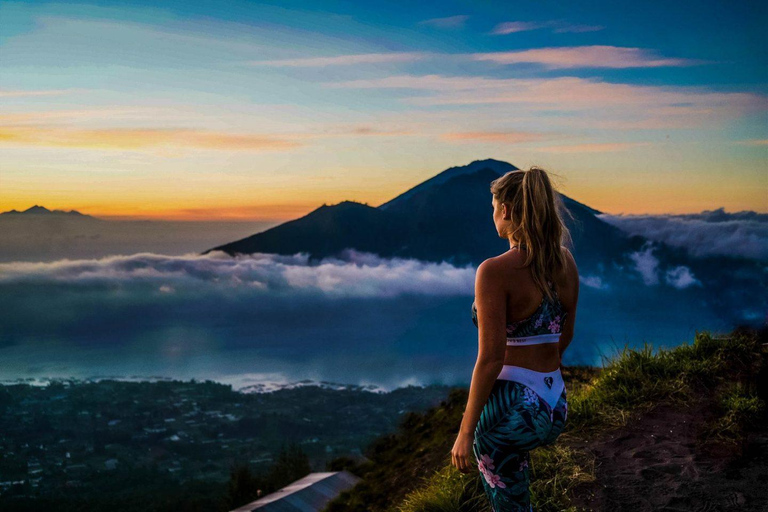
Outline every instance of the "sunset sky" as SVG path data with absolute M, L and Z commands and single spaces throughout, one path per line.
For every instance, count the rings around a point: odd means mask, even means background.
M 0 2 L 0 211 L 42 205 L 50 209 L 73 209 L 100 217 L 193 220 L 287 220 L 346 199 L 377 206 L 446 168 L 489 157 L 524 168 L 537 163 L 551 171 L 564 194 L 607 213 L 686 213 L 712 209 L 768 211 L 768 47 L 763 32 L 768 23 L 766 2 L 594 2 L 259 2 L 47 2 Z

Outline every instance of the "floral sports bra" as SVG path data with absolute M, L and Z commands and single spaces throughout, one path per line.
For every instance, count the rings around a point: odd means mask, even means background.
M 520 346 L 560 342 L 561 328 L 566 318 L 567 313 L 561 303 L 552 282 L 548 280 L 547 284 L 553 290 L 555 301 L 549 301 L 545 295 L 536 311 L 528 318 L 506 324 L 506 346 Z M 474 324 L 478 326 L 476 303 L 472 302 L 472 317 Z

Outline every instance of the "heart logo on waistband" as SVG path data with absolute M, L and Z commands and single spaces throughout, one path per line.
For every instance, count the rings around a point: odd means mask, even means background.
M 551 389 L 553 382 L 553 378 L 551 377 L 545 377 L 544 380 L 545 383 L 549 389 Z

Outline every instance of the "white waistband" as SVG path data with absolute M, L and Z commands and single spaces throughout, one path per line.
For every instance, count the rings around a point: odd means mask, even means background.
M 522 367 L 511 365 L 503 365 L 502 369 L 497 378 L 498 379 L 514 381 L 519 382 L 531 388 L 547 402 L 551 408 L 555 407 L 565 386 L 560 368 L 550 372 L 541 372 Z
M 551 334 L 544 334 L 522 337 L 507 337 L 507 345 L 528 345 L 548 343 L 558 343 L 560 339 L 561 333 L 555 333 Z

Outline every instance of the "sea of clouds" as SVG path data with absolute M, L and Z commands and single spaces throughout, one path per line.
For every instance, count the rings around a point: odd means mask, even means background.
M 15 283 L 54 283 L 76 285 L 113 284 L 116 288 L 126 284 L 154 286 L 156 291 L 167 294 L 198 290 L 203 286 L 234 292 L 272 295 L 281 293 L 322 295 L 326 297 L 395 297 L 402 294 L 435 295 L 471 295 L 474 287 L 475 270 L 472 266 L 456 267 L 447 263 L 433 263 L 410 259 L 387 259 L 368 253 L 346 250 L 340 256 L 313 261 L 304 252 L 289 256 L 261 253 L 232 257 L 218 250 L 204 255 L 193 253 L 178 256 L 147 253 L 103 257 L 98 259 L 62 260 L 51 262 L 20 262 L 0 263 L 0 286 Z
M 632 235 L 638 235 L 673 246 L 686 248 L 693 256 L 732 256 L 763 260 L 768 259 L 768 215 L 750 211 L 729 213 L 721 208 L 694 214 L 630 215 L 600 214 L 596 216 Z M 686 278 L 682 277 L 684 283 Z

